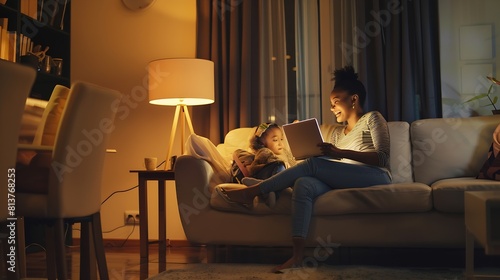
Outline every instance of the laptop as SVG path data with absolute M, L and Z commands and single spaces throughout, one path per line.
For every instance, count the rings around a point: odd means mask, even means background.
M 317 144 L 324 142 L 317 119 L 315 118 L 305 120 L 296 122 L 288 124 L 285 124 L 282 126 L 292 154 L 296 158 L 294 159 L 300 160 L 316 156 L 320 156 L 323 154 Z

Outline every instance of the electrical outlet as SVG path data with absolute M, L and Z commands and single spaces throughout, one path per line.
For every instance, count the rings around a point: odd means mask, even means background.
M 140 219 L 139 212 L 140 211 L 132 210 L 128 210 L 124 212 L 124 223 L 129 225 L 133 225 L 135 223 L 138 227 Z

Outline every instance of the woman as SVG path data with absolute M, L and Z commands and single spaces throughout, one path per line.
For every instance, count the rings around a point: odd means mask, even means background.
M 387 122 L 379 112 L 375 111 L 364 113 L 362 107 L 366 97 L 366 92 L 364 86 L 358 79 L 358 75 L 351 66 L 347 66 L 334 72 L 335 85 L 330 95 L 331 109 L 338 123 L 345 123 L 333 131 L 329 143 L 318 143 L 324 156 L 310 158 L 256 185 L 244 189 L 234 190 L 226 190 L 219 188 L 215 189 L 223 198 L 230 202 L 251 205 L 253 197 L 293 186 L 292 205 L 292 229 L 293 255 L 288 261 L 272 270 L 275 272 L 300 265 L 304 256 L 305 240 L 307 236 L 313 208 L 313 202 L 315 198 L 333 189 L 366 187 L 374 185 L 391 183 L 391 175 L 389 169 L 390 140 Z

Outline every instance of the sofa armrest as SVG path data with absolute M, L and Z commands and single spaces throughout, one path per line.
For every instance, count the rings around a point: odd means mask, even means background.
M 214 171 L 207 161 L 188 155 L 182 155 L 176 160 L 175 167 L 175 181 L 177 198 L 180 216 L 183 227 L 187 226 L 195 216 L 199 216 L 200 213 L 204 211 L 208 211 L 210 207 L 210 195 L 211 197 L 210 182 L 213 175 L 214 177 Z

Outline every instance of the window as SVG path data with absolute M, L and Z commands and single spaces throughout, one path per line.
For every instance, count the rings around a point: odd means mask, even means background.
M 315 117 L 321 120 L 321 104 L 319 32 L 318 15 L 318 1 L 285 0 L 281 1 L 273 1 L 261 0 L 263 14 L 260 29 L 262 35 L 261 54 L 261 102 L 262 106 L 261 119 L 268 122 L 275 122 L 281 124 L 290 122 L 294 120 Z

